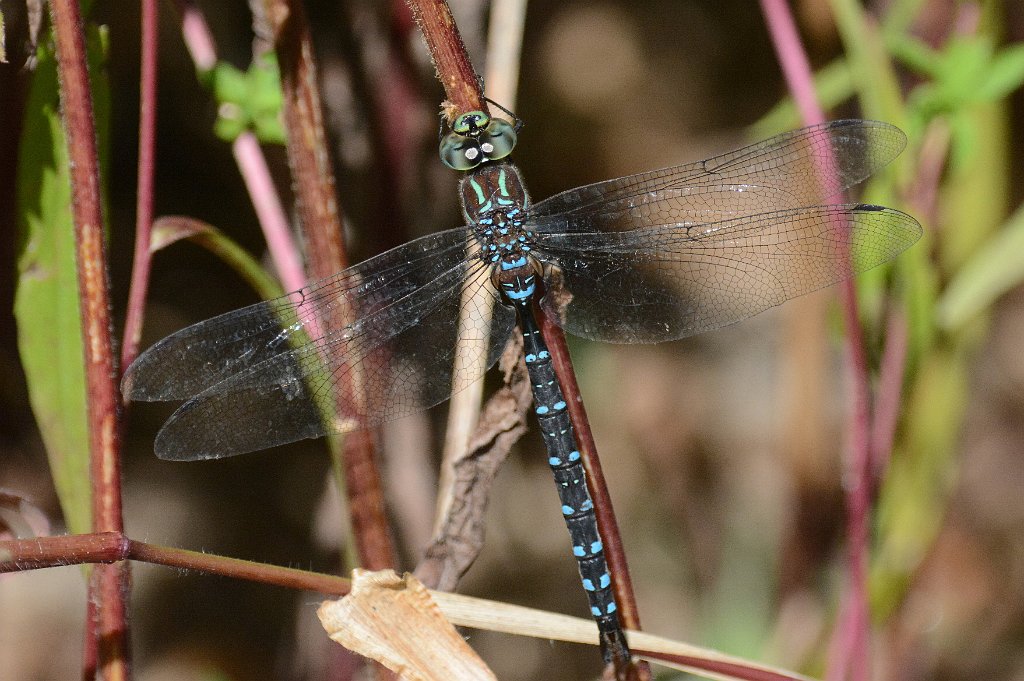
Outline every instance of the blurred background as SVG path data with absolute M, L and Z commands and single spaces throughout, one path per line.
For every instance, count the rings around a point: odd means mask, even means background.
M 948 301 L 965 272 L 992 270 L 978 254 L 1011 252 L 1001 239 L 1024 195 L 1024 96 L 1016 85 L 989 99 L 969 96 L 999 52 L 1024 41 L 1024 5 L 1015 1 L 970 3 L 920 0 L 865 3 L 876 17 L 904 13 L 903 32 L 934 52 L 946 71 L 927 72 L 907 46 L 894 46 L 907 130 L 912 139 L 886 203 L 915 214 L 927 232 L 907 261 L 877 278 L 865 309 L 870 361 L 880 362 L 888 312 L 877 286 L 891 279 L 908 321 L 907 370 L 892 462 L 878 489 L 871 564 L 874 679 L 1024 680 L 1024 295 L 1013 279 L 972 306 Z M 609 346 L 569 338 L 572 354 L 619 520 L 645 630 L 810 674 L 822 674 L 844 582 L 844 426 L 850 394 L 833 289 L 701 337 L 655 346 Z M 518 101 L 508 104 L 525 122 L 515 156 L 535 200 L 582 184 L 707 157 L 801 123 L 781 102 L 788 96 L 758 6 L 747 0 L 533 1 L 526 16 Z M 420 235 L 460 224 L 455 174 L 436 163 L 437 110 L 443 96 L 417 32 L 401 2 L 307 1 L 316 42 L 350 258 L 355 262 Z M 311 441 L 233 459 L 191 464 L 161 462 L 152 455 L 153 438 L 171 406 L 134 405 L 125 441 L 125 514 L 128 534 L 145 541 L 326 572 L 340 570 L 339 537 L 344 531 L 323 442 Z M 314 611 L 322 597 L 135 563 L 131 604 L 135 666 L 139 679 L 317 679 L 328 655 Z M 179 16 L 170 3 L 161 6 L 156 215 L 187 215 L 208 221 L 261 257 L 266 247 L 228 145 L 213 133 L 218 104 L 199 83 L 181 37 Z M 487 511 L 487 546 L 459 587 L 463 593 L 585 616 L 585 606 L 540 441 L 533 424 L 498 475 Z M 63 568 L 0 576 L 0 666 L 18 679 L 64 679 L 77 677 L 85 596 L 81 570 Z M 133 243 L 137 137 L 139 22 L 136 3 L 94 3 L 91 22 L 108 26 L 111 121 L 107 190 L 116 333 L 121 334 Z M 20 364 L 12 306 L 16 276 L 0 278 L 0 485 L 33 500 L 62 532 L 62 515 Z M 428 541 L 445 405 L 382 430 L 381 463 L 404 571 L 413 569 Z M 228 267 L 198 246 L 182 242 L 156 254 L 142 347 L 188 324 L 257 301 L 254 292 Z M 587 679 L 600 673 L 594 649 L 466 630 L 469 641 L 502 679 Z M 30 76 L 16 59 L 0 68 L 0 269 L 15 274 L 18 250 L 13 189 L 21 116 Z M 201 1 L 222 58 L 243 70 L 250 64 L 254 36 L 247 4 Z M 845 51 L 829 2 L 792 2 L 814 68 L 834 67 Z M 460 0 L 450 3 L 481 73 L 488 3 Z M 915 184 L 936 138 L 945 141 L 929 201 L 927 183 Z M 283 146 L 265 145 L 280 190 L 291 197 Z M 856 101 L 848 98 L 829 112 L 832 118 L 862 115 Z M 989 46 L 989 62 L 963 44 Z

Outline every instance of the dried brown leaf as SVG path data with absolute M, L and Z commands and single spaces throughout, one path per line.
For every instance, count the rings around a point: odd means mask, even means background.
M 44 513 L 22 495 L 12 490 L 0 488 L 0 539 L 26 539 L 50 535 L 50 522 Z
M 352 591 L 340 600 L 324 602 L 318 611 L 321 622 L 331 638 L 348 649 L 375 660 L 411 681 L 483 681 L 496 678 L 489 669 L 442 614 L 426 588 L 411 575 L 400 577 L 391 570 L 375 572 L 356 570 L 353 574 Z
M 460 578 L 472 564 L 482 548 L 484 539 L 484 518 L 490 490 L 497 472 L 512 447 L 526 431 L 526 414 L 532 399 L 529 380 L 521 360 L 521 338 L 519 343 L 510 343 L 501 360 L 506 384 L 489 399 L 482 412 L 466 453 L 454 463 L 452 498 L 447 514 L 433 540 L 415 571 L 415 576 L 430 587 L 444 591 L 454 590 Z

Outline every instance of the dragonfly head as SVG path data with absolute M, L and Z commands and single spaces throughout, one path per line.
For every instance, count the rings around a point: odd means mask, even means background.
M 458 116 L 452 124 L 450 132 L 442 137 L 439 146 L 439 153 L 443 163 L 454 170 L 465 171 L 471 170 L 486 162 L 499 160 L 508 156 L 515 146 L 517 139 L 516 126 L 502 119 L 493 118 L 483 111 L 472 111 Z

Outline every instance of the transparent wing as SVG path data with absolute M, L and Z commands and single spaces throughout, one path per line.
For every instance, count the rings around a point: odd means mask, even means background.
M 343 326 L 361 312 L 366 313 L 408 296 L 426 281 L 458 266 L 465 258 L 465 245 L 472 232 L 464 228 L 425 236 L 388 251 L 290 294 L 219 315 L 171 334 L 147 349 L 126 371 L 122 383 L 122 394 L 134 401 L 162 401 L 190 398 L 230 376 L 293 349 L 296 343 L 326 343 L 337 330 L 332 324 Z M 323 330 L 318 326 L 321 319 L 326 321 Z
M 539 234 L 538 254 L 550 266 L 545 278 L 547 291 L 541 305 L 561 326 L 574 335 L 614 343 L 653 343 L 685 337 L 737 322 L 797 296 L 811 292 L 895 258 L 919 238 L 922 229 L 914 218 L 896 210 L 865 204 L 850 204 L 781 210 L 708 223 L 681 223 L 658 225 L 623 232 Z
M 733 217 L 825 203 L 840 196 L 845 189 L 860 182 L 898 156 L 907 143 L 904 133 L 888 123 L 865 120 L 841 120 L 782 134 L 744 148 L 695 163 L 614 179 L 569 190 L 533 205 L 529 213 L 537 231 L 613 231 L 634 229 L 647 224 L 661 225 L 678 222 L 712 222 Z
M 157 435 L 156 450 L 161 459 L 221 458 L 323 434 L 367 427 L 429 407 L 476 380 L 497 358 L 514 324 L 514 313 L 498 304 L 489 322 L 479 301 L 470 300 L 464 336 L 477 337 L 479 343 L 460 344 L 456 324 L 463 281 L 494 296 L 484 263 L 465 254 L 471 231 L 460 229 L 417 239 L 291 295 L 231 312 L 182 330 L 153 346 L 131 366 L 124 380 L 124 393 L 133 399 L 188 398 Z

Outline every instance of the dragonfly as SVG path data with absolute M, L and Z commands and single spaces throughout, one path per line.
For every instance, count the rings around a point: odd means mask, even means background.
M 519 170 L 508 159 L 519 128 L 478 111 L 458 118 L 439 147 L 445 164 L 464 173 L 459 188 L 466 225 L 417 238 L 286 296 L 223 314 L 176 332 L 147 349 L 126 371 L 121 389 L 132 400 L 185 400 L 156 435 L 155 454 L 165 460 L 215 460 L 303 439 L 373 427 L 439 404 L 476 381 L 495 363 L 518 324 L 539 422 L 578 567 L 606 660 L 628 655 L 575 435 L 536 318 L 535 307 L 572 335 L 609 343 L 659 343 L 734 324 L 795 297 L 815 291 L 893 259 L 921 237 L 921 225 L 907 213 L 877 205 L 845 202 L 844 192 L 893 160 L 906 146 L 906 136 L 891 124 L 866 120 L 843 120 L 796 130 L 706 160 L 590 184 L 532 203 Z

